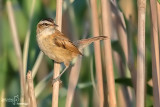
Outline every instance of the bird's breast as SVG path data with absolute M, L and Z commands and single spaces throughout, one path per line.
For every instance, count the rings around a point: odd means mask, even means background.
M 46 55 L 51 59 L 55 60 L 57 62 L 61 62 L 70 61 L 76 56 L 78 55 L 76 54 L 75 54 L 72 52 L 68 50 L 61 47 L 58 47 L 58 46 L 54 44 L 53 39 L 53 37 L 51 36 L 39 36 L 39 38 L 37 38 L 37 40 L 39 47 L 44 53 Z

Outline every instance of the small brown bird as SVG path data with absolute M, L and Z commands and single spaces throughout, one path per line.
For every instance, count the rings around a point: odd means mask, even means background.
M 66 67 L 60 74 L 57 78 L 54 79 L 54 82 L 57 81 L 66 70 L 69 66 L 70 62 L 77 56 L 83 54 L 79 51 L 81 50 L 88 45 L 97 40 L 103 40 L 107 38 L 106 36 L 102 36 L 94 37 L 88 39 L 84 39 L 73 42 L 70 41 L 63 33 L 55 28 L 59 26 L 55 24 L 53 19 L 49 18 L 46 19 L 42 20 L 38 23 L 37 28 L 37 40 L 39 47 L 44 53 L 46 55 L 51 59 L 58 63 L 62 63 L 63 62 Z

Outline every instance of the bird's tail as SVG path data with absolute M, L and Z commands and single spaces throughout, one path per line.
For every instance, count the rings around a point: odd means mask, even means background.
M 74 42 L 74 44 L 80 51 L 87 46 L 94 42 L 98 40 L 104 40 L 110 37 L 104 36 L 96 36 L 98 37 L 93 37 L 86 39 L 79 40 Z

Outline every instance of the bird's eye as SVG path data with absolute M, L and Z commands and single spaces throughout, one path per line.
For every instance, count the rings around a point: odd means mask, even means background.
M 49 26 L 47 25 L 49 24 L 45 23 L 42 25 Z

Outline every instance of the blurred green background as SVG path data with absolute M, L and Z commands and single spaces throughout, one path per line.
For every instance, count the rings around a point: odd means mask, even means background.
M 12 98 L 17 95 L 21 96 L 20 95 L 20 79 L 18 69 L 18 63 L 11 36 L 12 35 L 9 21 L 8 16 L 6 5 L 7 0 L 0 0 L 0 86 L 1 106 L 5 104 L 6 107 L 15 107 L 19 105 L 14 105 L 10 102 L 3 102 L 1 98 Z M 31 29 L 31 33 L 30 37 L 27 67 L 27 71 L 32 69 L 35 62 L 40 51 L 37 45 L 36 38 L 36 26 L 38 22 L 44 18 L 49 17 L 55 19 L 56 11 L 56 0 L 36 0 L 33 16 L 32 15 L 30 23 L 30 16 L 32 0 L 11 0 L 16 21 L 16 25 L 20 43 L 22 51 L 23 51 L 26 34 L 28 29 Z M 63 17 L 62 32 L 68 36 L 72 40 L 82 39 L 87 24 L 89 25 L 87 38 L 91 37 L 92 33 L 91 22 L 91 10 L 89 0 L 64 0 L 63 11 Z M 84 56 L 82 60 L 82 64 L 81 69 L 79 80 L 76 90 L 74 99 L 73 104 L 74 107 L 93 107 L 96 105 L 93 105 L 95 94 L 91 80 L 91 72 L 93 71 L 95 79 L 96 78 L 95 73 L 94 55 L 93 44 L 84 50 Z M 127 35 L 131 37 L 131 41 L 129 41 L 132 45 L 135 66 L 136 65 L 137 37 L 137 4 L 137 0 L 118 0 L 118 4 L 119 8 L 122 12 L 124 14 L 127 31 Z M 150 21 L 150 17 L 149 0 L 147 0 L 146 21 L 146 68 L 147 74 L 146 83 L 147 87 L 146 92 L 146 107 L 153 107 L 153 100 L 152 85 L 150 82 L 152 76 L 151 59 Z M 114 70 L 116 86 L 116 94 L 120 86 L 125 86 L 130 87 L 132 99 L 131 103 L 133 107 L 135 103 L 135 98 L 129 70 L 125 72 L 127 72 L 127 76 L 123 78 L 119 76 L 118 69 L 114 62 Z M 53 67 L 53 61 L 46 56 L 44 56 L 37 74 L 34 80 L 34 85 L 35 85 L 52 71 Z M 37 99 L 38 107 L 50 107 L 52 102 L 52 90 L 51 81 L 50 79 L 45 89 L 40 94 Z M 61 79 L 63 82 L 60 89 L 59 96 L 59 107 L 64 107 L 67 93 L 69 72 L 66 72 Z M 122 59 L 124 54 L 118 40 L 112 39 L 112 49 L 119 54 Z M 98 0 L 97 4 L 100 6 Z M 104 84 L 106 81 L 104 78 Z M 114 29 L 115 24 L 112 28 Z M 101 15 L 98 16 L 101 18 Z M 117 99 L 118 102 L 118 96 Z M 78 103 L 75 102 L 78 101 Z

